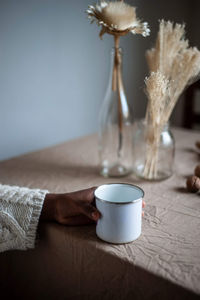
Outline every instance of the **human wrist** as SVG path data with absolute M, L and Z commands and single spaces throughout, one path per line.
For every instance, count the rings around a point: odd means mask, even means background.
M 57 200 L 57 195 L 55 194 L 50 193 L 46 194 L 43 204 L 42 211 L 41 210 L 40 220 L 47 221 L 51 221 L 56 220 Z

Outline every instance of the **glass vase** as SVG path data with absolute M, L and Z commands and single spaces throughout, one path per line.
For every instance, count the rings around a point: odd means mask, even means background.
M 175 143 L 173 135 L 171 131 L 168 123 L 164 125 L 161 129 L 153 127 L 148 124 L 143 120 L 134 123 L 133 146 L 133 171 L 138 177 L 149 180 L 163 180 L 168 178 L 173 174 L 173 170 L 175 149 Z
M 132 169 L 132 139 L 133 119 L 131 111 L 128 104 L 124 89 L 122 77 L 122 48 L 113 48 L 111 52 L 111 68 L 110 75 L 106 92 L 99 116 L 99 148 L 100 170 L 101 175 L 108 177 L 117 177 L 124 176 L 130 173 Z

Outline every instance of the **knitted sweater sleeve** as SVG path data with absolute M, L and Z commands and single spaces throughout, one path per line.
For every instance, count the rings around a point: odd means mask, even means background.
M 35 189 L 31 189 L 22 187 L 3 185 L 0 184 L 0 252 L 8 250 L 16 249 L 25 250 L 30 248 L 34 248 L 37 227 L 45 196 L 48 191 L 44 190 Z

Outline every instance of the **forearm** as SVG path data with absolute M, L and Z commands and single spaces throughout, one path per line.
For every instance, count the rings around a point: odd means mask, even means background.
M 37 189 L 30 189 L 21 187 L 4 185 L 0 185 L 0 240 L 0 251 L 15 249 L 23 249 L 23 250 L 34 247 L 35 240 L 37 227 L 45 196 L 48 191 L 41 190 Z

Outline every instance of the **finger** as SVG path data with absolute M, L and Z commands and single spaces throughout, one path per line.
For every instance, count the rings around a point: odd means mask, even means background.
M 89 218 L 95 221 L 97 221 L 100 217 L 100 212 L 96 209 L 97 208 L 91 205 L 92 204 L 84 203 L 83 205 L 83 202 L 80 206 L 80 209 L 82 213 L 83 214 Z
M 142 217 L 144 217 L 144 211 L 142 211 Z
M 63 220 L 59 222 L 60 224 L 65 225 L 76 226 L 81 225 L 85 225 L 94 224 L 95 222 L 96 221 L 92 220 L 84 215 L 79 215 L 71 217 L 63 218 Z
M 142 204 L 142 208 L 145 208 L 146 204 L 146 203 L 143 199 Z

